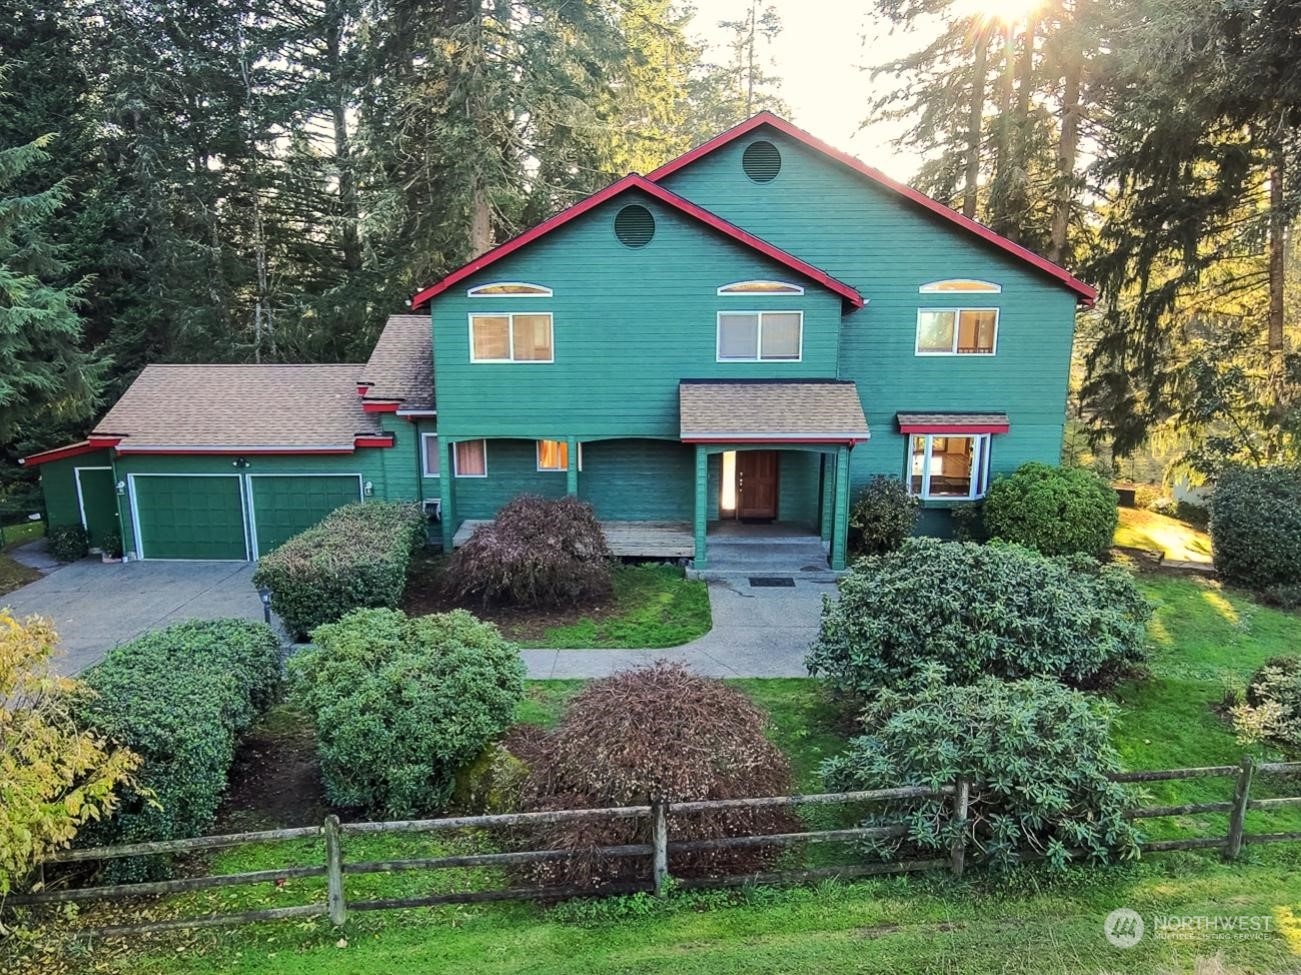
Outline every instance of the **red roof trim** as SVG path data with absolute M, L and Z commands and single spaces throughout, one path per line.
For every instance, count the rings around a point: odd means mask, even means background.
M 576 204 L 471 261 L 433 285 L 420 291 L 411 300 L 412 310 L 418 309 L 433 297 L 451 288 L 461 281 L 622 193 L 633 188 L 643 191 L 660 202 L 705 224 L 736 241 L 755 250 L 837 294 L 856 308 L 864 307 L 864 299 L 855 289 L 812 265 L 767 242 L 647 179 L 636 174 L 629 174 Z
M 858 159 L 831 146 L 769 111 L 763 111 L 651 172 L 646 179 L 656 182 L 761 126 L 768 125 L 789 137 L 849 167 L 862 175 L 1048 274 L 1078 295 L 1081 302 L 1090 308 L 1098 298 L 1096 289 L 1075 278 L 1067 270 L 905 184 L 896 181 Z
M 268 449 L 256 448 L 219 448 L 198 450 L 191 448 L 157 448 L 153 447 L 135 448 L 123 446 L 117 450 L 119 455 L 184 456 L 294 456 L 341 455 L 354 453 L 351 448 L 307 448 L 290 450 L 272 448 Z
M 105 440 L 101 438 L 96 440 L 86 440 L 73 444 L 36 453 L 20 459 L 19 463 L 24 466 L 38 466 L 42 464 L 95 452 L 113 447 L 118 442 L 114 440 Z
M 363 411 L 367 413 L 396 413 L 400 405 L 397 401 L 363 401 Z
M 1010 429 L 1010 423 L 963 424 L 951 423 L 930 423 L 922 424 L 904 423 L 900 422 L 899 427 L 900 432 L 910 434 L 946 434 L 956 436 L 966 434 L 999 434 L 1008 433 Z
M 357 436 L 354 441 L 355 448 L 390 448 L 395 446 L 395 438 L 391 435 L 385 435 L 383 436 Z
M 800 445 L 841 444 L 852 446 L 864 442 L 870 438 L 865 436 L 851 437 L 812 437 L 802 438 L 777 435 L 772 437 L 764 436 L 736 436 L 716 438 L 701 438 L 686 436 L 681 438 L 681 442 L 695 444 L 775 444 Z

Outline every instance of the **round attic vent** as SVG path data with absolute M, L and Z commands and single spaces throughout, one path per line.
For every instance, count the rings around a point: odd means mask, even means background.
M 742 161 L 743 170 L 751 180 L 760 183 L 772 181 L 780 172 L 782 162 L 779 150 L 771 142 L 761 140 L 752 143 L 744 150 Z
M 639 248 L 645 246 L 652 240 L 655 232 L 655 221 L 653 215 L 646 207 L 639 204 L 631 204 L 622 208 L 615 217 L 614 228 L 617 239 L 628 248 Z

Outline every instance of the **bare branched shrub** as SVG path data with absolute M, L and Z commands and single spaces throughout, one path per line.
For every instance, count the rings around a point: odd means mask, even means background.
M 524 759 L 531 767 L 523 788 L 524 809 L 547 810 L 643 805 L 657 799 L 672 802 L 785 795 L 792 791 L 792 771 L 784 754 L 767 738 L 768 716 L 746 697 L 718 680 L 695 675 L 680 665 L 661 662 L 593 682 L 571 701 L 558 728 L 543 739 L 530 739 Z M 650 824 L 644 818 L 620 820 L 603 819 L 538 827 L 527 837 L 532 848 L 569 850 L 578 855 L 567 861 L 534 865 L 529 879 L 543 884 L 576 884 L 591 887 L 648 876 L 647 857 L 609 858 L 594 852 L 601 846 L 650 843 Z M 741 809 L 669 817 L 670 842 L 798 831 L 801 822 L 785 809 Z M 782 854 L 780 848 L 770 846 L 670 853 L 670 872 L 677 877 L 718 876 L 764 869 Z
M 484 605 L 546 606 L 604 598 L 612 592 L 613 561 L 592 506 L 573 497 L 553 499 L 522 494 L 500 509 L 493 522 L 481 525 L 449 561 L 446 577 L 448 589 L 455 598 L 480 601 Z

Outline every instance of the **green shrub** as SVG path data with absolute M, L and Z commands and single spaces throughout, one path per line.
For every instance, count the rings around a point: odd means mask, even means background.
M 1118 520 L 1118 502 L 1116 492 L 1094 472 L 1078 468 L 1061 468 L 1031 461 L 1010 475 L 997 478 L 989 489 L 983 505 L 984 525 L 989 537 L 1028 546 L 1046 555 L 1065 555 L 1079 553 L 1100 557 L 1111 547 Z
M 48 548 L 51 555 L 60 562 L 73 562 L 85 558 L 89 551 L 89 541 L 84 527 L 80 524 L 52 526 L 47 530 Z
M 1280 656 L 1269 659 L 1253 676 L 1247 688 L 1245 700 L 1231 710 L 1240 736 L 1247 740 L 1273 739 L 1293 747 L 1301 747 L 1301 656 Z
M 402 817 L 439 811 L 452 795 L 455 776 L 508 728 L 523 691 L 524 668 L 517 647 L 503 639 L 496 628 L 461 610 L 411 619 L 398 610 L 362 609 L 313 631 L 313 645 L 289 659 L 292 699 L 310 715 L 315 726 L 326 794 L 335 805 L 363 808 L 379 816 Z
M 338 620 L 352 609 L 374 607 L 396 608 L 402 601 L 411 554 L 425 542 L 425 520 L 417 506 L 399 503 L 369 502 L 342 506 L 311 528 L 290 539 L 258 562 L 252 584 L 271 591 L 271 606 L 291 633 L 301 640 L 317 626 Z
M 1127 571 L 1080 556 L 1053 560 L 1018 545 L 946 542 L 914 537 L 894 553 L 860 559 L 839 585 L 840 600 L 824 602 L 820 630 L 806 660 L 810 672 L 841 692 L 869 696 L 882 687 L 904 688 L 924 686 L 938 670 L 953 684 L 969 684 L 987 675 L 1010 679 L 1042 675 L 1078 687 L 1106 686 L 1144 658 L 1149 608 Z
M 103 554 L 109 558 L 120 559 L 123 555 L 123 547 L 120 534 L 116 531 L 111 531 L 104 534 L 100 547 Z
M 266 624 L 232 619 L 182 622 L 116 647 L 83 677 L 95 695 L 80 705 L 80 717 L 97 732 L 130 748 L 143 759 L 134 788 L 124 795 L 114 817 L 83 832 L 88 844 L 145 842 L 200 835 L 212 826 L 241 734 L 274 699 L 279 685 L 279 641 Z
M 1230 467 L 1220 475 L 1210 502 L 1210 532 L 1216 569 L 1225 580 L 1257 590 L 1301 585 L 1301 470 L 1281 467 L 1254 468 Z
M 919 506 L 918 499 L 908 494 L 905 484 L 897 478 L 885 476 L 875 476 L 861 489 L 851 508 L 849 522 L 855 550 L 863 554 L 880 554 L 895 550 L 912 534 L 917 521 Z
M 507 503 L 492 521 L 477 528 L 469 540 L 450 557 L 446 572 L 446 585 L 454 598 L 478 601 L 484 605 L 553 606 L 608 597 L 613 590 L 613 561 L 592 506 L 573 497 L 550 499 L 524 494 Z
M 1125 815 L 1129 801 L 1124 788 L 1106 777 L 1121 767 L 1109 735 L 1116 706 L 1043 679 L 1009 682 L 988 678 L 967 687 L 931 686 L 913 696 L 883 691 L 863 715 L 864 735 L 851 741 L 847 752 L 823 763 L 822 774 L 830 790 L 865 790 L 909 785 L 931 788 L 953 785 L 960 775 L 971 782 L 967 822 L 954 821 L 952 800 L 946 797 L 895 802 L 865 823 L 871 826 L 904 826 L 906 835 L 869 843 L 878 856 L 921 851 L 944 854 L 962 833 L 969 848 L 999 868 L 1016 864 L 1022 852 L 1045 856 L 1048 863 L 1059 868 L 1076 858 L 1100 862 L 1137 856 L 1137 834 Z

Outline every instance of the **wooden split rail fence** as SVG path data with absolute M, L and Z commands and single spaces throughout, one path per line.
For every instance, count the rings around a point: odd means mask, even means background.
M 961 780 L 939 788 L 907 787 L 851 792 L 651 804 L 636 806 L 401 821 L 344 823 L 329 815 L 322 825 L 66 851 L 47 858 L 46 864 L 69 864 L 165 854 L 186 854 L 248 845 L 324 839 L 325 855 L 323 864 L 140 883 L 46 890 L 8 897 L 5 907 L 114 900 L 322 877 L 327 881 L 325 902 L 94 929 L 79 933 L 107 936 L 257 922 L 287 918 L 323 916 L 342 926 L 349 912 L 514 900 L 551 900 L 582 896 L 663 891 L 668 883 L 670 853 L 761 846 L 791 847 L 807 843 L 839 843 L 904 836 L 904 826 L 853 827 L 682 841 L 671 840 L 669 822 L 671 816 L 731 809 L 792 808 L 814 805 L 886 803 L 911 799 L 944 799 L 952 803 L 952 819 L 966 822 L 971 783 Z M 483 867 L 510 867 L 572 858 L 573 851 L 552 849 L 454 855 L 378 861 L 346 862 L 343 842 L 346 837 L 386 834 L 435 834 L 581 821 L 595 819 L 647 819 L 652 842 L 604 847 L 593 852 L 609 858 L 648 857 L 650 866 L 643 880 L 604 885 L 597 891 L 577 886 L 520 887 L 353 901 L 346 898 L 345 879 L 351 875 Z M 1148 783 L 1215 777 L 1232 777 L 1234 788 L 1231 800 L 1132 809 L 1130 819 L 1228 813 L 1228 831 L 1220 835 L 1143 842 L 1143 852 L 1220 848 L 1226 859 L 1236 859 L 1245 845 L 1301 841 L 1301 832 L 1246 833 L 1246 813 L 1301 806 L 1301 796 L 1250 799 L 1254 775 L 1301 774 L 1301 763 L 1257 763 L 1245 758 L 1240 765 L 1117 773 L 1112 779 L 1124 783 Z M 894 860 L 675 881 L 679 889 L 694 889 L 803 882 L 828 877 L 844 878 L 943 869 L 961 877 L 969 857 L 965 838 L 958 838 L 945 857 Z

